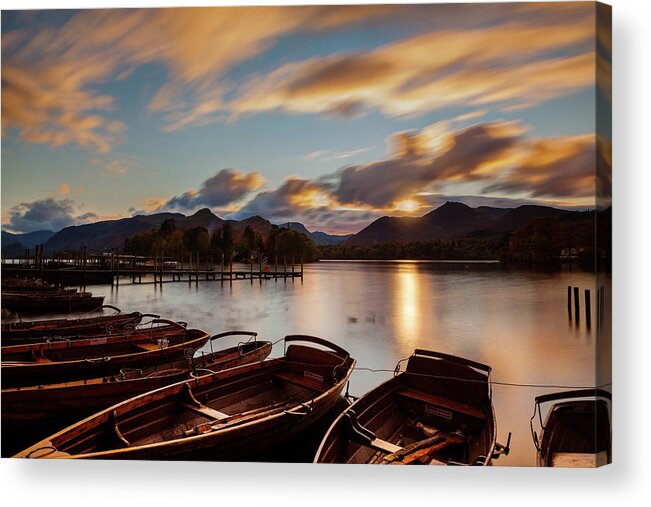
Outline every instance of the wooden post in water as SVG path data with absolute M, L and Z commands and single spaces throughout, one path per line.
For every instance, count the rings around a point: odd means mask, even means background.
M 568 285 L 567 290 L 567 303 L 568 315 L 570 322 L 572 319 L 572 287 Z
M 250 255 L 250 282 L 252 285 L 253 281 L 253 258 L 251 254 Z
M 300 262 L 301 269 L 300 272 L 301 281 L 303 280 L 304 270 L 304 262 L 303 257 L 301 257 Z
M 233 278 L 233 252 L 230 252 L 229 261 L 229 277 L 230 283 L 232 286 Z
M 223 284 L 224 278 L 224 271 L 225 267 L 224 256 L 224 252 L 222 252 L 221 255 L 220 274 L 222 284 Z
M 575 319 L 576 323 L 578 323 L 580 318 L 580 306 L 579 289 L 578 287 L 574 287 L 574 293 Z
M 590 291 L 589 289 L 585 289 L 585 304 L 586 322 L 587 328 L 591 328 L 591 304 Z
M 285 254 L 284 258 L 283 272 L 283 276 L 284 280 L 286 283 L 287 273 L 287 258 Z

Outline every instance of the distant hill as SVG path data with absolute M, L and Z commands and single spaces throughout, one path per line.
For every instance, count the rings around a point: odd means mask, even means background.
M 216 215 L 208 208 L 203 208 L 192 215 L 186 216 L 180 215 L 184 218 L 175 219 L 176 226 L 184 230 L 190 229 L 196 227 L 205 227 L 210 233 L 214 230 L 222 226 L 225 221 Z
M 1 241 L 2 243 L 2 254 L 9 256 L 23 255 L 26 248 L 33 249 L 36 245 L 43 244 L 55 234 L 53 231 L 47 230 L 43 230 L 20 234 L 15 234 L 4 231 L 2 231 Z
M 525 205 L 515 208 L 497 208 L 484 206 L 475 208 L 456 202 L 446 202 L 445 204 L 421 217 L 382 217 L 342 243 L 346 246 L 372 245 L 390 242 L 409 243 L 421 241 L 461 239 L 466 237 L 491 236 L 505 233 L 524 226 L 536 218 L 554 218 L 571 212 L 550 207 Z
M 354 235 L 333 235 L 318 231 L 314 232 L 310 232 L 304 225 L 298 222 L 286 222 L 286 223 L 279 225 L 279 227 L 292 229 L 305 235 L 313 241 L 317 246 L 334 245 L 339 244 Z
M 57 252 L 65 250 L 77 250 L 83 246 L 87 246 L 89 253 L 97 253 L 114 248 L 122 248 L 126 239 L 136 234 L 159 228 L 164 219 L 171 218 L 178 222 L 187 217 L 179 213 L 158 213 L 150 215 L 139 215 L 132 217 L 115 220 L 110 220 L 75 226 L 67 227 L 58 232 L 45 243 L 46 252 Z

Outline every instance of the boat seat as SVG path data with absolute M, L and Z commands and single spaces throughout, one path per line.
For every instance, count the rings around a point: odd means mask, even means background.
M 222 420 L 231 417 L 230 415 L 224 413 L 211 408 L 204 405 L 197 406 L 189 403 L 185 403 L 184 406 L 185 408 L 194 412 L 215 420 Z
M 400 396 L 409 399 L 418 401 L 446 409 L 472 417 L 481 420 L 485 420 L 486 416 L 483 411 L 477 408 L 439 396 L 411 389 L 404 389 L 396 393 Z
M 290 382 L 292 383 L 308 389 L 321 392 L 325 391 L 328 387 L 327 385 L 321 382 L 305 377 L 295 374 L 286 372 L 274 373 L 274 377 L 284 381 Z

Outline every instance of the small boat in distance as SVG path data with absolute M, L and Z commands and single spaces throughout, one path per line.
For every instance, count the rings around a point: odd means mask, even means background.
M 283 357 L 246 365 L 215 373 L 211 372 L 196 378 L 146 393 L 111 407 L 69 427 L 19 453 L 14 457 L 37 458 L 149 459 L 245 461 L 253 459 L 282 446 L 293 436 L 301 433 L 325 415 L 336 403 L 356 363 L 344 349 L 321 338 L 299 335 L 285 336 L 285 353 Z
M 334 421 L 323 440 L 314 460 L 315 463 L 465 465 L 490 465 L 492 460 L 509 452 L 509 444 L 502 446 L 496 442 L 496 422 L 491 398 L 490 367 L 473 361 L 433 351 L 416 349 L 408 361 L 406 369 L 359 398 Z
M 532 436 L 537 452 L 537 466 L 554 467 L 585 468 L 597 467 L 611 463 L 611 430 L 609 405 L 612 395 L 603 389 L 585 389 L 548 394 L 536 397 L 534 411 L 530 421 Z M 549 410 L 544 424 L 542 418 L 542 404 L 555 402 Z M 533 424 L 537 416 L 540 426 L 540 435 L 536 431 Z
M 143 393 L 200 375 L 267 359 L 272 349 L 271 341 L 257 341 L 257 333 L 246 331 L 231 331 L 212 336 L 209 340 L 211 351 L 170 363 L 143 368 L 122 369 L 118 374 L 63 383 L 5 389 L 1 390 L 2 410 L 2 456 L 8 457 L 35 442 L 93 414 L 105 408 Z M 241 336 L 242 340 L 236 346 L 212 351 L 214 341 Z
M 190 351 L 194 352 L 205 344 L 209 337 L 204 331 L 193 329 L 186 329 L 185 324 L 162 319 L 155 319 L 148 328 L 138 328 L 134 333 L 109 336 L 93 337 L 75 340 L 50 338 L 47 342 L 32 344 L 2 347 L 1 379 L 3 388 L 40 385 L 78 380 L 116 374 L 125 368 L 141 368 L 183 359 Z

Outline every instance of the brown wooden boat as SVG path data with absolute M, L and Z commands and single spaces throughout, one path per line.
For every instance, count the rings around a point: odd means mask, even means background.
M 502 446 L 496 442 L 496 422 L 493 409 L 489 379 L 491 367 L 470 360 L 417 348 L 408 361 L 406 371 L 400 373 L 359 398 L 335 420 L 323 440 L 314 460 L 318 463 L 386 464 L 489 465 L 494 458 L 509 452 L 508 445 Z
M 141 368 L 183 359 L 188 351 L 194 351 L 202 347 L 208 339 L 208 335 L 203 331 L 193 329 L 187 330 L 183 323 L 178 323 L 163 319 L 156 319 L 147 329 L 139 328 L 135 333 L 72 340 L 52 338 L 43 343 L 3 347 L 1 372 L 3 388 L 49 384 L 117 374 L 124 368 Z
M 64 291 L 68 293 L 72 293 L 77 291 L 77 289 L 66 289 L 58 285 L 49 284 L 48 282 L 38 279 L 6 278 L 2 280 L 2 292 L 60 292 Z
M 46 458 L 166 459 L 243 461 L 253 459 L 281 445 L 316 422 L 334 406 L 356 363 L 345 350 L 323 339 L 305 336 L 289 336 L 285 338 L 286 352 L 282 357 L 206 375 L 146 393 L 111 407 L 71 426 L 19 453 L 15 457 Z
M 136 312 L 122 314 L 120 309 L 110 305 L 104 305 L 99 310 L 112 309 L 117 313 L 110 315 L 99 315 L 91 317 L 83 317 L 72 319 L 57 319 L 15 322 L 2 324 L 2 346 L 37 343 L 45 341 L 50 337 L 65 337 L 73 339 L 95 336 L 132 333 L 144 318 L 160 319 L 159 315 Z
M 534 412 L 530 422 L 532 435 L 537 451 L 537 466 L 584 468 L 601 466 L 611 462 L 611 430 L 609 405 L 612 395 L 603 389 L 587 389 L 562 392 L 539 396 L 535 398 Z M 542 421 L 542 404 L 557 402 L 549 409 L 545 422 Z M 541 428 L 539 436 L 533 426 L 537 416 Z
M 88 292 L 76 292 L 72 294 L 51 294 L 46 292 L 24 293 L 15 293 L 3 292 L 1 305 L 12 312 L 20 312 L 57 313 L 94 310 L 102 306 L 104 300 L 104 296 L 94 296 Z
M 188 379 L 191 375 L 198 376 L 266 359 L 272 350 L 271 341 L 257 341 L 257 333 L 246 331 L 231 331 L 212 336 L 209 340 L 212 349 L 213 342 L 227 338 L 239 337 L 243 340 L 236 346 L 207 353 L 173 362 L 140 369 L 123 369 L 120 374 L 49 385 L 3 389 L 1 393 L 2 411 L 2 453 L 4 458 L 45 437 L 112 405 L 149 391 Z

